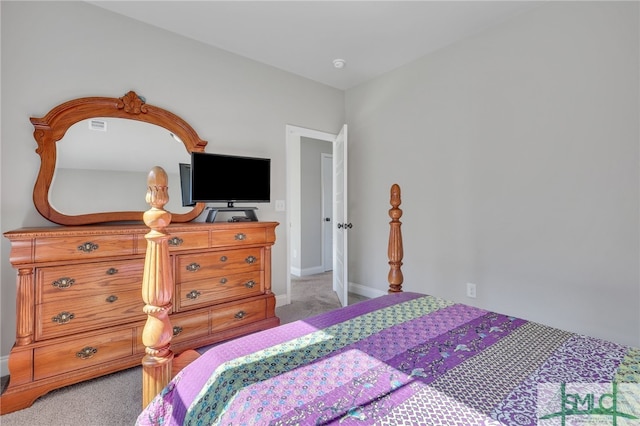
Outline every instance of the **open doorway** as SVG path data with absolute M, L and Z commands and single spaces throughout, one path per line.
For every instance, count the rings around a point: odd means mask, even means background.
M 293 276 L 304 277 L 331 271 L 333 267 L 332 239 L 327 240 L 326 229 L 331 234 L 332 208 L 332 164 L 329 162 L 329 177 L 325 174 L 323 158 L 332 158 L 333 143 L 312 138 L 300 137 L 300 165 L 301 169 L 300 182 L 300 201 L 299 220 L 296 225 L 299 233 L 299 239 L 292 243 L 291 272 Z M 328 262 L 325 258 L 325 248 L 329 256 Z
M 291 303 L 291 277 L 306 277 L 316 274 L 331 274 L 333 259 L 326 260 L 325 256 L 333 251 L 333 242 L 326 240 L 325 235 L 331 233 L 333 226 L 332 214 L 327 215 L 325 199 L 329 196 L 328 206 L 332 206 L 332 196 L 322 187 L 326 185 L 326 172 L 323 180 L 323 158 L 331 158 L 336 135 L 287 125 L 287 269 L 287 304 Z

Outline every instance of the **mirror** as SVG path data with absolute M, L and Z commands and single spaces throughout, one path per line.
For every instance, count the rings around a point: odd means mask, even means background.
M 64 225 L 81 225 L 107 222 L 140 221 L 148 206 L 145 201 L 147 175 L 153 166 L 162 166 L 170 177 L 170 201 L 166 209 L 172 213 L 172 222 L 187 222 L 197 217 L 205 207 L 201 202 L 192 207 L 182 207 L 178 164 L 190 162 L 190 153 L 194 151 L 203 152 L 207 142 L 200 139 L 191 126 L 179 117 L 166 110 L 146 104 L 144 100 L 132 91 L 121 98 L 109 98 L 97 97 L 76 99 L 59 105 L 42 118 L 30 118 L 35 128 L 34 136 L 38 144 L 37 152 L 41 158 L 41 165 L 33 193 L 34 204 L 41 215 L 53 222 Z
M 67 215 L 87 214 L 96 211 L 125 210 L 129 209 L 144 210 L 149 208 L 144 198 L 140 196 L 141 190 L 146 191 L 147 174 L 155 166 L 163 167 L 169 178 L 169 201 L 164 208 L 172 213 L 187 213 L 193 207 L 183 207 L 180 185 L 179 163 L 190 163 L 190 157 L 183 143 L 162 127 L 140 121 L 107 117 L 97 117 L 80 121 L 70 126 L 64 136 L 57 144 L 57 164 L 49 194 L 49 202 L 56 210 Z M 96 192 L 102 196 L 92 198 L 90 204 L 80 194 L 90 194 Z

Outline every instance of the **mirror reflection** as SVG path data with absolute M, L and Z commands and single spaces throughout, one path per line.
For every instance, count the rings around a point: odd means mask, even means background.
M 160 126 L 135 120 L 107 117 L 97 117 L 80 121 L 71 126 L 61 140 L 57 142 L 57 159 L 55 171 L 49 194 L 49 203 L 62 214 L 75 215 L 106 211 L 117 211 L 148 210 L 148 205 L 145 201 L 147 175 L 153 166 L 160 166 L 167 172 L 169 179 L 169 202 L 165 209 L 173 213 L 185 213 L 190 211 L 193 207 L 182 207 L 180 187 L 179 163 L 190 163 L 190 153 L 185 149 L 185 145 L 168 130 Z

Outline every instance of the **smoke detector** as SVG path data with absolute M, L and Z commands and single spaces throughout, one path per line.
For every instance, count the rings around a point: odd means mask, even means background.
M 341 69 L 345 67 L 346 65 L 346 61 L 343 59 L 334 59 L 333 62 L 334 67 L 338 69 Z

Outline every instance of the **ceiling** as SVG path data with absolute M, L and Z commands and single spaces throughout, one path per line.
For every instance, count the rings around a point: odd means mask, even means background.
M 399 67 L 447 45 L 504 21 L 524 11 L 537 6 L 540 2 L 522 1 L 287 1 L 148 1 L 88 1 L 97 6 L 222 49 L 339 89 L 345 90 Z M 347 64 L 341 69 L 334 68 L 333 59 L 343 59 Z

